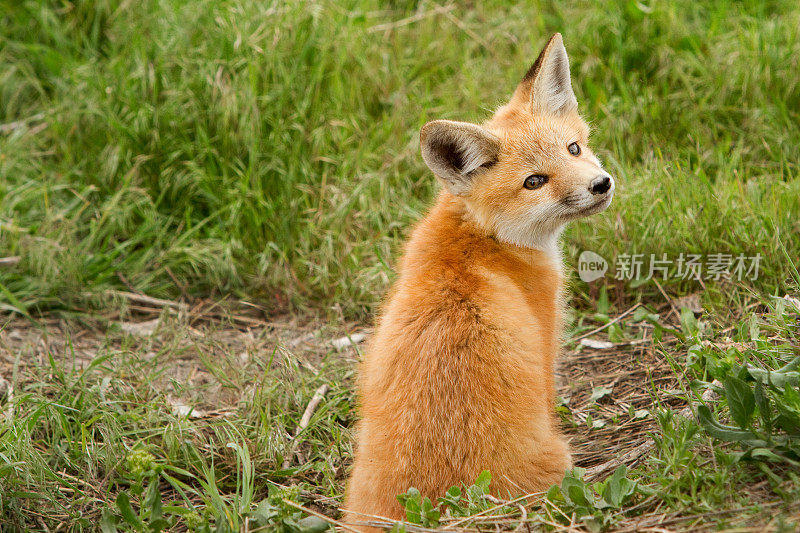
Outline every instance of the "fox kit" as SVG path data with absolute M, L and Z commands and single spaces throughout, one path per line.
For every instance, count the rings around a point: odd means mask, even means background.
M 558 430 L 554 409 L 554 364 L 560 341 L 561 260 L 557 240 L 566 222 L 605 210 L 612 201 L 614 182 L 587 146 L 588 128 L 577 112 L 577 102 L 571 86 L 568 59 L 560 33 L 553 36 L 506 104 L 482 125 L 444 120 L 429 121 L 420 131 L 422 158 L 445 187 L 435 206 L 413 232 L 399 265 L 399 276 L 386 301 L 360 371 L 359 393 L 362 418 L 358 426 L 355 459 L 344 508 L 346 522 L 357 523 L 376 515 L 401 520 L 404 511 L 395 497 L 413 486 L 435 502 L 450 486 L 472 482 L 483 469 L 492 471 L 491 492 L 502 497 L 542 491 L 560 480 L 571 464 L 568 446 Z

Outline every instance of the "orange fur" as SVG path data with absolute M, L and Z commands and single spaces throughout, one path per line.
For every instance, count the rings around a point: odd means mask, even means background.
M 364 514 L 403 519 L 403 510 L 395 498 L 412 486 L 435 501 L 451 486 L 473 481 L 482 470 L 492 472 L 491 492 L 502 497 L 545 490 L 560 480 L 571 462 L 567 444 L 560 435 L 554 411 L 554 367 L 561 331 L 560 299 L 562 280 L 560 257 L 555 249 L 520 245 L 502 240 L 502 224 L 516 224 L 538 208 L 585 188 L 601 167 L 586 146 L 588 129 L 575 111 L 550 116 L 534 113 L 528 103 L 530 79 L 526 77 L 511 100 L 481 127 L 492 136 L 487 151 L 500 142 L 494 162 L 466 176 L 470 188 L 459 196 L 444 190 L 434 208 L 414 230 L 399 265 L 399 276 L 386 301 L 361 367 L 359 385 L 361 415 L 355 459 L 344 509 L 349 523 L 368 519 Z M 532 173 L 548 174 L 549 185 L 536 190 L 523 189 L 522 182 Z M 581 144 L 583 157 L 572 157 L 565 147 L 573 141 Z M 556 236 L 562 222 L 581 215 L 582 210 L 554 223 Z M 547 61 L 547 47 L 537 64 Z

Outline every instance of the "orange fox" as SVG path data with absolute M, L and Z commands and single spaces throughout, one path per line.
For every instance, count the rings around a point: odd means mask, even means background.
M 554 409 L 554 364 L 560 343 L 562 271 L 557 240 L 566 222 L 605 210 L 613 200 L 614 182 L 587 146 L 588 128 L 577 112 L 577 102 L 571 86 L 568 59 L 560 33 L 551 38 L 506 105 L 482 125 L 442 120 L 428 122 L 420 132 L 422 158 L 445 187 L 435 206 L 413 232 L 399 266 L 399 276 L 386 301 L 360 371 L 359 387 L 362 418 L 358 426 L 355 459 L 344 508 L 346 522 L 355 523 L 376 515 L 401 520 L 404 511 L 395 497 L 413 486 L 435 502 L 450 486 L 472 482 L 483 469 L 492 471 L 491 491 L 500 497 L 542 491 L 560 481 L 571 462 L 568 446 L 558 430 Z

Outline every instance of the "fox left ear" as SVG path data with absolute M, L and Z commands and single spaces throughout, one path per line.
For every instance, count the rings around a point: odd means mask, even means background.
M 452 194 L 459 196 L 467 195 L 471 189 L 473 178 L 480 169 L 492 166 L 496 161 L 501 148 L 501 140 L 490 132 L 475 124 L 445 120 L 436 120 L 426 123 L 420 133 L 421 155 L 428 166 Z
M 529 105 L 533 114 L 545 114 L 556 115 L 571 112 L 577 110 L 577 101 L 571 85 L 569 62 L 561 34 L 556 32 L 550 39 L 515 91 L 512 101 Z

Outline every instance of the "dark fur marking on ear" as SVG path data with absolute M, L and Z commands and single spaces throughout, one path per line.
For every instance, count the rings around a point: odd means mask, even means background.
M 564 63 L 564 56 L 560 55 L 556 55 L 553 59 L 554 65 L 554 71 L 560 73 L 566 69 L 568 73 L 568 67 Z M 566 90 L 564 83 L 564 78 L 558 75 L 555 79 L 559 92 Z M 567 79 L 569 79 L 569 75 L 567 74 Z
M 449 139 L 437 138 L 431 142 L 432 148 L 444 157 L 450 165 L 459 171 L 463 170 L 465 163 L 464 155 L 455 142 L 449 142 Z
M 526 81 L 534 79 L 538 73 L 540 69 L 546 53 L 552 41 L 556 38 L 557 34 L 554 34 L 548 41 L 546 45 L 545 45 L 534 63 L 527 72 L 524 77 L 522 81 Z
M 490 167 L 497 160 L 502 142 L 497 136 L 477 125 L 463 122 L 440 120 L 427 123 L 420 132 L 420 141 L 422 156 L 426 164 L 446 186 L 450 192 L 456 195 L 464 195 L 468 193 L 472 179 L 478 170 Z

